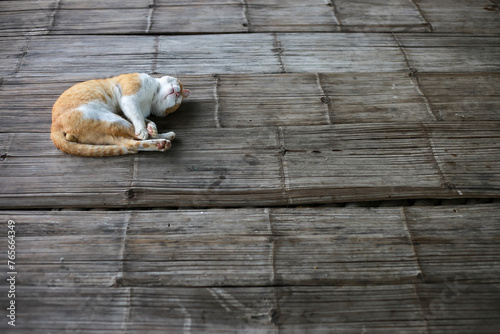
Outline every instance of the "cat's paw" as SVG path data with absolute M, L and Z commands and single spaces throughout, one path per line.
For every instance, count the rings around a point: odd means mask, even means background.
M 150 121 L 147 125 L 147 132 L 148 132 L 150 137 L 153 138 L 157 137 L 158 133 L 157 127 L 155 123 L 151 122 Z
M 176 136 L 174 132 L 169 132 L 167 133 L 159 134 L 158 133 L 157 138 L 168 139 L 166 140 L 171 140 L 175 139 L 175 135 Z
M 148 131 L 146 129 L 142 129 L 138 131 L 135 134 L 138 139 L 143 140 L 144 140 L 148 139 L 149 135 Z
M 171 143 L 169 140 L 159 139 L 160 140 L 156 140 L 155 143 L 159 151 L 165 152 L 167 150 L 171 148 Z

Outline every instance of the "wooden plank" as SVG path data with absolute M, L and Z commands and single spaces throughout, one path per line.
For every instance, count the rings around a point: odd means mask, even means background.
M 497 241 L 500 237 L 500 212 L 498 203 L 490 205 L 464 206 L 410 208 L 406 209 L 408 225 L 423 274 L 424 280 L 428 282 L 435 282 L 439 283 L 448 280 L 472 283 L 497 283 L 500 272 L 500 245 Z
M 485 0 L 443 0 L 438 2 L 431 0 L 413 0 L 420 8 L 423 14 L 429 21 L 432 25 L 434 32 L 441 33 L 482 34 L 497 34 L 500 28 L 500 22 L 498 19 L 498 12 L 500 9 L 498 2 Z
M 427 319 L 429 333 L 497 333 L 500 329 L 500 310 L 498 306 L 500 303 L 500 284 L 465 284 L 453 279 L 440 284 L 425 284 L 417 285 L 417 290 L 423 306 L 422 314 Z
M 387 34 L 364 34 L 342 33 L 334 34 L 318 33 L 316 34 L 278 34 L 278 40 L 282 50 L 281 57 L 284 69 L 288 72 L 304 72 L 323 73 L 332 72 L 336 73 L 355 72 L 396 72 L 409 71 L 403 53 L 392 36 Z
M 221 127 L 245 127 L 279 125 L 324 125 L 329 123 L 328 106 L 324 102 L 324 94 L 318 83 L 318 77 L 313 74 L 276 74 L 272 75 L 220 75 L 218 94 L 219 102 L 218 117 Z
M 328 32 L 339 31 L 339 24 L 333 10 L 331 4 L 323 0 L 317 0 L 305 2 L 298 0 L 273 0 L 269 1 L 261 0 L 247 0 L 247 14 L 250 24 L 250 30 L 253 32 Z
M 64 78 L 52 77 L 34 77 L 6 78 L 0 91 L 0 132 L 50 132 L 52 106 L 60 95 L 71 86 L 88 78 L 79 78 L 76 73 L 73 77 Z M 216 127 L 215 112 L 216 105 L 215 96 L 216 80 L 211 76 L 182 76 L 181 79 L 184 85 L 192 91 L 192 95 L 184 102 L 177 112 L 165 118 L 156 118 L 152 117 L 160 130 L 175 130 L 179 128 L 194 127 L 198 128 L 207 127 Z M 104 77 L 96 75 L 95 79 Z M 159 76 L 164 74 L 155 74 Z
M 141 207 L 160 206 L 253 206 L 286 201 L 280 173 L 279 157 L 277 153 L 277 134 L 273 129 L 256 128 L 252 129 L 184 129 L 178 132 L 173 148 L 165 155 L 139 156 L 134 179 L 131 188 L 131 204 Z
M 274 237 L 274 250 L 275 282 L 281 285 L 324 285 L 361 284 L 366 281 L 372 284 L 381 284 L 411 282 L 417 283 L 420 272 L 409 235 L 400 208 L 382 209 L 360 209 L 356 210 L 336 209 L 315 209 L 299 208 L 297 209 L 276 209 L 271 211 L 272 228 Z
M 51 34 L 68 34 L 72 35 L 85 34 L 85 35 L 92 34 L 139 34 L 147 32 L 149 27 L 148 18 L 150 10 L 147 5 L 142 8 L 126 9 L 122 8 L 98 9 L 76 9 L 66 10 L 62 9 L 57 12 L 57 19 L 54 26 L 51 30 Z
M 48 33 L 53 21 L 53 16 L 57 8 L 57 0 L 40 0 L 36 1 L 28 0 L 21 0 L 11 1 L 0 1 L 0 35 L 5 36 L 35 35 Z
M 19 76 L 28 77 L 53 77 L 64 78 L 93 79 L 97 77 L 112 76 L 122 73 L 139 72 L 151 72 L 155 58 L 154 37 L 142 36 L 33 36 L 28 52 L 20 69 Z
M 315 201 L 336 202 L 341 198 L 345 201 L 360 200 L 373 200 L 378 196 L 395 199 L 404 194 L 404 198 L 427 197 L 446 197 L 455 195 L 452 191 L 445 189 L 443 180 L 431 151 L 423 128 L 419 125 L 388 123 L 382 126 L 373 124 L 342 125 L 300 128 L 287 128 L 283 130 L 284 146 L 286 150 L 284 157 L 285 174 L 291 202 L 297 204 L 306 203 L 315 197 Z
M 48 134 L 15 134 L 11 141 L 8 136 L 3 140 L 13 142 L 1 163 L 0 176 L 5 191 L 0 195 L 0 206 L 6 208 L 31 206 L 46 207 L 117 206 L 196 206 L 214 203 L 233 205 L 264 203 L 283 200 L 283 189 L 279 174 L 276 133 L 268 128 L 244 130 L 206 130 L 200 129 L 179 131 L 172 150 L 165 154 L 155 153 L 145 156 L 124 156 L 107 159 L 91 159 L 65 155 L 53 146 Z
M 18 288 L 16 292 L 16 319 L 14 331 L 29 332 L 46 332 L 74 333 L 89 332 L 102 334 L 107 333 L 123 333 L 122 327 L 130 309 L 129 304 L 130 293 L 128 289 L 106 288 L 83 288 L 75 286 L 71 287 L 55 288 L 44 286 L 42 287 L 26 287 Z M 7 324 L 7 321 L 1 321 L 0 326 L 4 333 L 9 333 L 13 327 Z M 2 294 L 8 294 L 2 285 Z
M 498 61 L 500 54 L 500 38 L 497 36 L 479 36 L 457 35 L 433 35 L 430 39 L 428 34 L 397 34 L 396 39 L 400 42 L 406 53 L 411 68 L 419 72 L 437 72 L 456 73 L 489 72 L 500 72 L 500 65 Z
M 413 123 L 350 124 L 329 126 L 289 127 L 278 130 L 264 127 L 240 129 L 179 128 L 172 150 L 164 154 L 156 153 L 101 159 L 89 159 L 65 155 L 53 146 L 48 134 L 16 134 L 3 136 L 6 150 L 0 163 L 0 175 L 5 190 L 0 196 L 0 206 L 4 208 L 51 207 L 129 206 L 148 207 L 193 206 L 242 206 L 369 201 L 385 199 L 499 197 L 498 128 L 496 123 L 470 125 L 439 122 L 422 125 Z
M 18 284 L 25 286 L 98 286 L 109 287 L 113 285 L 121 274 L 123 265 L 122 255 L 125 241 L 126 228 L 130 217 L 130 213 L 69 211 L 61 212 L 18 212 L 0 212 L 1 224 L 7 231 L 6 225 L 8 220 L 15 220 L 16 244 L 16 267 Z M 7 238 L 2 238 L 0 243 L 6 250 L 7 246 Z M 5 271 L 1 276 L 3 280 L 7 278 Z
M 280 330 L 287 332 L 322 332 L 349 333 L 366 331 L 370 333 L 382 333 L 395 332 L 402 333 L 425 332 L 425 321 L 419 314 L 418 300 L 411 285 L 395 285 L 340 286 L 326 287 L 288 287 L 278 290 L 280 306 Z
M 497 197 L 500 189 L 500 128 L 497 122 L 465 122 L 461 123 L 451 123 L 446 127 L 442 127 L 437 124 L 427 124 L 434 154 L 447 184 L 452 185 L 461 196 L 466 196 L 473 193 L 478 197 Z
M 181 5 L 176 2 L 172 5 L 171 3 L 160 2 L 155 8 L 152 23 L 148 32 L 155 33 L 166 33 L 170 34 L 177 33 L 234 33 L 247 32 L 249 24 L 245 16 L 244 5 L 241 1 L 237 1 L 225 3 L 216 0 L 214 1 L 207 1 L 197 4 Z
M 15 74 L 22 60 L 25 55 L 26 50 L 29 43 L 29 37 L 0 37 L 0 91 L 4 88 L 2 88 L 4 77 L 11 76 Z
M 394 331 L 401 333 L 425 333 L 429 330 L 438 333 L 464 333 L 472 331 L 492 333 L 499 329 L 498 312 L 498 286 L 485 284 L 458 286 L 451 284 L 434 284 L 416 285 L 423 304 L 422 310 L 412 285 L 377 285 L 328 287 L 204 288 L 89 288 L 70 287 L 60 288 L 36 287 L 23 287 L 18 294 L 19 307 L 17 315 L 16 330 L 33 331 L 63 331 L 71 333 L 85 331 L 96 333 L 117 333 L 142 331 L 155 332 L 192 332 L 215 333 L 239 331 L 249 331 L 257 333 L 273 333 L 278 330 L 288 332 L 302 332 L 310 330 L 317 332 L 333 330 L 337 333 L 352 333 L 353 329 L 379 333 Z M 1 330 L 8 328 L 7 322 L 0 322 Z
M 403 0 L 354 0 L 333 0 L 338 19 L 341 24 L 342 31 L 367 32 L 430 32 L 430 26 L 421 15 L 417 7 L 411 1 Z
M 256 73 L 272 73 L 281 72 L 281 67 L 278 55 L 273 51 L 274 39 L 271 34 L 227 34 L 221 35 L 163 36 L 159 37 L 159 51 L 157 68 L 158 72 L 177 74 L 198 74 Z
M 473 73 L 469 74 L 443 73 L 423 73 L 418 75 L 418 79 L 422 90 L 427 98 L 432 109 L 438 113 L 441 119 L 448 121 L 500 121 L 500 93 L 496 87 L 500 87 L 500 73 Z
M 431 121 L 435 120 L 425 98 L 419 90 L 415 82 L 405 73 L 336 73 L 334 74 L 320 74 L 320 81 L 329 103 L 332 122 L 336 124 L 340 123 L 393 122 L 408 122 Z
M 270 284 L 272 279 L 272 244 L 269 239 L 271 232 L 267 215 L 264 210 L 248 209 L 235 210 L 177 211 L 170 212 L 160 211 L 134 213 L 127 232 L 127 241 L 125 247 L 123 285 L 130 286 L 263 286 Z

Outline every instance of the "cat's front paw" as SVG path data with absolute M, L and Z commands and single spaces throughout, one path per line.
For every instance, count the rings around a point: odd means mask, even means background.
M 148 139 L 149 135 L 148 131 L 145 129 L 140 129 L 142 130 L 138 130 L 135 134 L 137 138 L 141 140 L 145 140 Z
M 158 133 L 157 127 L 155 123 L 151 122 L 150 121 L 147 125 L 147 132 L 148 132 L 150 137 L 153 138 L 157 137 Z

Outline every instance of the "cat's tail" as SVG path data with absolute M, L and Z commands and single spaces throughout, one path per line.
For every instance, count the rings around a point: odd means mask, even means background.
M 88 157 L 94 157 L 113 156 L 130 154 L 137 153 L 137 150 L 130 150 L 123 146 L 117 145 L 92 145 L 79 143 L 75 141 L 71 141 L 63 131 L 53 129 L 51 132 L 51 138 L 55 146 L 61 150 L 66 153 L 74 155 Z

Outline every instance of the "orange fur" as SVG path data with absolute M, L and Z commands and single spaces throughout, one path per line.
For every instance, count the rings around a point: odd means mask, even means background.
M 170 141 L 176 136 L 172 132 L 158 135 L 154 124 L 149 120 L 146 131 L 145 118 L 151 113 L 162 116 L 174 111 L 179 107 L 181 100 L 189 95 L 189 90 L 184 90 L 179 82 L 175 78 L 167 77 L 155 79 L 143 74 L 134 73 L 122 75 L 108 79 L 92 80 L 77 84 L 70 88 L 61 95 L 53 106 L 52 119 L 51 138 L 56 147 L 67 153 L 82 156 L 110 156 L 136 153 L 141 150 L 164 151 L 171 147 Z M 123 113 L 128 119 L 118 116 Z

